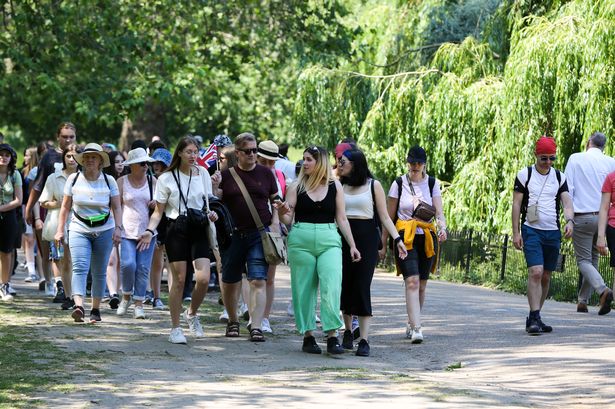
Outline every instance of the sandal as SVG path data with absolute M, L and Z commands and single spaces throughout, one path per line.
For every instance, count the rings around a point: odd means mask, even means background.
M 254 328 L 250 330 L 250 336 L 249 340 L 252 342 L 265 342 L 265 338 L 261 329 L 255 328 Z
M 238 322 L 230 322 L 230 320 L 227 324 L 225 336 L 228 337 L 239 337 L 240 335 L 240 326 Z

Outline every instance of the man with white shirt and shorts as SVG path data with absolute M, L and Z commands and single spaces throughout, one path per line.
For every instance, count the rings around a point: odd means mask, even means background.
M 615 170 L 615 159 L 603 154 L 603 150 L 606 144 L 606 135 L 596 131 L 588 140 L 585 152 L 572 154 L 568 161 L 565 172 L 569 190 L 574 205 L 574 224 L 573 243 L 578 267 L 583 277 L 582 283 L 578 296 L 577 312 L 588 312 L 587 305 L 593 288 L 600 296 L 600 304 L 599 315 L 604 315 L 610 312 L 613 299 L 613 292 L 606 285 L 598 270 L 599 253 L 596 244 L 598 233 L 598 218 L 602 193 L 601 189 L 607 175 Z
M 551 274 L 556 268 L 558 260 L 561 241 L 560 223 L 559 218 L 560 200 L 564 207 L 565 223 L 565 237 L 570 238 L 573 232 L 574 212 L 565 176 L 563 173 L 552 167 L 556 159 L 556 144 L 554 139 L 542 136 L 536 143 L 535 150 L 536 163 L 518 172 L 514 185 L 512 213 L 513 243 L 517 249 L 523 249 L 529 273 L 527 294 L 530 311 L 526 321 L 526 332 L 531 335 L 551 332 L 554 328 L 543 323 L 540 313 L 549 290 Z M 521 217 L 521 229 L 519 222 Z

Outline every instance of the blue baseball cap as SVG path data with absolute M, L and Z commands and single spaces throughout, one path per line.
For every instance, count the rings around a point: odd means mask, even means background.
M 169 150 L 168 150 L 164 148 L 157 148 L 151 156 L 152 159 L 157 162 L 161 162 L 165 164 L 166 167 L 169 167 L 171 163 L 172 159 L 172 155 Z

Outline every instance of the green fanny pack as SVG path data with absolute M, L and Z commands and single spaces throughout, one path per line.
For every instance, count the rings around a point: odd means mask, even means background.
M 110 214 L 111 213 L 102 214 L 91 216 L 86 218 L 82 217 L 75 212 L 73 212 L 73 213 L 78 220 L 90 227 L 96 227 L 103 226 L 108 221 Z

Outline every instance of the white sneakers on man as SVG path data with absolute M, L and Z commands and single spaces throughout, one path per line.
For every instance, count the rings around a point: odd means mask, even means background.
M 170 334 L 169 337 L 169 342 L 170 342 L 174 344 L 187 344 L 187 342 L 186 337 L 185 337 L 181 328 L 177 327 L 172 329 Z
M 203 329 L 200 322 L 198 315 L 189 315 L 188 310 L 186 309 L 184 314 L 185 318 L 188 323 L 191 332 L 197 337 L 203 337 L 204 335 Z

